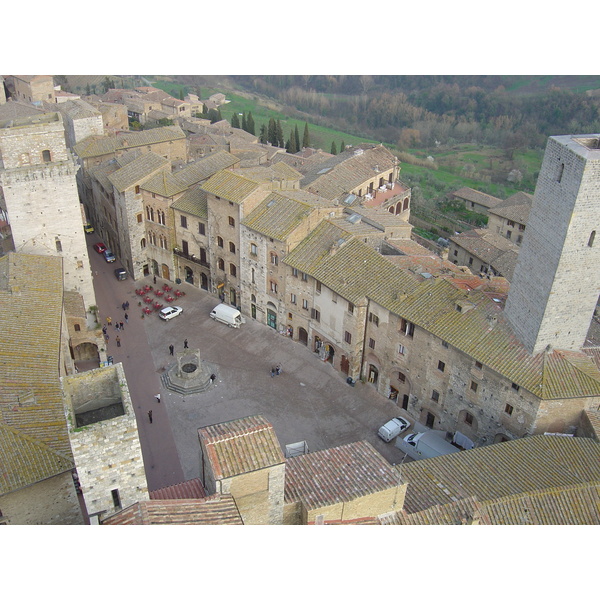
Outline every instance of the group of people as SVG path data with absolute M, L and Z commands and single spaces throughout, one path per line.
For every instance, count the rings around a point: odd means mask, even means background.
M 281 369 L 280 365 L 276 365 L 278 366 L 272 367 L 271 372 L 271 377 L 273 377 L 276 375 L 280 375 L 281 373 Z

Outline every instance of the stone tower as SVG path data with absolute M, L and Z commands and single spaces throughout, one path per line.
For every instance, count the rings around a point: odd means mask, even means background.
M 600 232 L 600 134 L 554 136 L 549 138 L 537 183 L 526 231 L 511 285 L 505 309 L 505 314 L 516 335 L 533 355 L 549 347 L 578 351 L 584 344 L 600 291 L 600 240 L 595 240 L 596 234 Z
M 76 180 L 77 165 L 66 145 L 64 128 L 61 116 L 57 113 L 49 112 L 0 122 L 0 198 L 8 214 L 16 252 L 59 256 L 63 258 L 63 277 L 65 289 L 78 292 L 83 296 L 86 309 L 96 304 Z

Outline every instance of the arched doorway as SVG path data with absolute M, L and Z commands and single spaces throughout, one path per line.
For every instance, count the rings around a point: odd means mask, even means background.
M 165 264 L 163 264 L 162 267 L 162 278 L 168 280 L 170 280 L 170 272 L 169 267 Z
M 152 260 L 151 263 L 151 271 L 153 275 L 159 275 L 159 266 L 157 261 L 156 260 Z
M 304 328 L 300 327 L 298 330 L 298 341 L 302 343 L 306 346 L 308 345 L 308 333 Z
M 325 361 L 330 363 L 333 364 L 335 351 L 333 345 L 326 343 L 325 346 Z
M 208 278 L 205 273 L 201 273 L 201 288 L 205 290 L 208 290 Z
M 189 267 L 186 266 L 184 269 L 185 277 L 185 281 L 193 285 L 194 283 L 194 277 L 193 270 Z

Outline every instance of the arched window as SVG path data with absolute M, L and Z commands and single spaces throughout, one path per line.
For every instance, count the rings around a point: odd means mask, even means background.
M 143 238 L 140 241 L 140 245 L 143 250 L 146 246 L 146 240 L 147 239 Z
M 229 242 L 229 249 L 230 253 L 235 254 L 236 252 L 236 248 L 234 243 L 233 242 Z
M 272 252 L 271 252 L 270 256 L 271 264 L 276 265 L 278 265 L 278 257 L 276 253 Z
M 231 276 L 236 277 L 237 275 L 237 269 L 235 264 L 230 263 L 229 268 L 229 272 Z
M 224 268 L 225 264 L 223 259 L 221 258 L 219 258 L 217 262 L 217 265 L 220 270 L 224 270 Z

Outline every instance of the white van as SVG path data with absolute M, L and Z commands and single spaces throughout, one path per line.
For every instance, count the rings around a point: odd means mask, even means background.
M 390 442 L 394 438 L 407 429 L 411 424 L 405 419 L 401 417 L 397 417 L 392 419 L 383 425 L 379 428 L 378 433 L 379 437 L 386 442 Z
M 233 307 L 225 304 L 219 304 L 210 312 L 210 317 L 217 321 L 224 323 L 231 327 L 239 328 L 241 324 L 245 323 L 245 319 L 241 315 L 240 311 Z
M 418 433 L 412 433 L 396 441 L 396 447 L 403 451 L 411 457 L 416 460 L 431 458 L 460 451 L 459 448 L 446 441 L 446 431 L 429 430 Z

